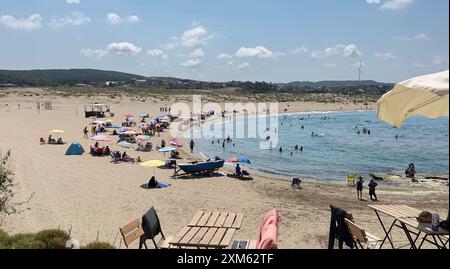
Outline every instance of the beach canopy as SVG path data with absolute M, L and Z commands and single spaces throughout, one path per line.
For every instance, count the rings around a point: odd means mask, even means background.
M 233 163 L 244 163 L 251 164 L 251 162 L 249 158 L 242 156 L 240 157 L 235 157 L 228 159 L 228 161 L 226 162 Z
M 109 138 L 103 135 L 96 135 L 98 136 L 94 136 L 90 138 L 92 140 L 98 142 L 109 142 L 113 141 Z
M 379 119 L 397 128 L 400 127 L 405 120 L 412 116 L 419 115 L 432 119 L 436 119 L 445 116 L 449 117 L 449 70 L 443 72 L 417 77 L 398 83 L 392 90 L 381 97 L 377 102 L 378 108 L 378 119 Z
M 78 143 L 74 143 L 70 145 L 70 146 L 67 150 L 65 155 L 83 155 L 85 151 L 84 150 L 82 146 Z
M 161 152 L 165 152 L 163 153 L 168 152 L 174 151 L 177 149 L 173 147 L 164 147 L 166 148 L 162 148 L 157 151 Z
M 56 130 L 51 130 L 50 133 L 53 134 L 62 134 L 65 132 L 63 130 L 55 129 Z

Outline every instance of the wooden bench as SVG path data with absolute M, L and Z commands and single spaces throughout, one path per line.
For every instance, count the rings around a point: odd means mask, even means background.
M 349 219 L 345 219 L 345 221 L 350 233 L 357 244 L 355 244 L 356 248 L 358 248 L 358 244 L 362 249 L 367 248 L 365 249 L 369 248 L 368 244 L 374 243 L 375 244 L 373 248 L 377 249 L 377 248 L 381 247 L 379 246 L 382 240 L 378 237 L 365 231 L 365 230 L 350 220 Z M 364 243 L 365 247 L 363 245 Z
M 141 237 L 144 233 L 141 223 L 139 219 L 137 219 L 120 228 L 119 229 L 123 239 L 123 241 L 126 247 L 129 248 L 129 245 L 136 240 Z

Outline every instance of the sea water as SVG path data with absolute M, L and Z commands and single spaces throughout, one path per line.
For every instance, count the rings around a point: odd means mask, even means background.
M 217 143 L 218 138 L 206 138 L 196 139 L 196 152 L 211 158 L 217 156 L 226 160 L 231 157 L 247 156 L 253 164 L 244 166 L 251 170 L 256 170 L 287 178 L 298 177 L 313 179 L 321 181 L 344 182 L 349 174 L 355 173 L 367 177 L 369 173 L 375 173 L 402 172 L 407 168 L 409 163 L 415 163 L 417 173 L 448 174 L 449 150 L 449 133 L 448 118 L 433 120 L 417 117 L 410 118 L 398 130 L 377 119 L 375 111 L 356 111 L 352 112 L 320 112 L 300 113 L 279 116 L 278 126 L 270 126 L 274 132 L 277 127 L 278 145 L 272 150 L 260 148 L 261 138 L 233 139 L 232 143 L 225 143 L 225 150 L 222 146 L 223 138 Z M 303 146 L 303 152 L 294 149 L 295 145 Z M 245 121 L 246 129 L 248 118 L 242 118 L 237 121 Z M 364 127 L 370 131 L 370 135 L 363 132 Z M 226 128 L 227 124 L 234 123 L 224 123 L 221 128 Z M 313 132 L 320 136 L 310 136 Z M 281 146 L 284 152 L 278 151 Z M 234 126 L 240 126 L 235 121 Z

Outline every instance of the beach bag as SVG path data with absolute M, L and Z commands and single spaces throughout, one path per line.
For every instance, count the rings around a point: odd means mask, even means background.
M 431 223 L 432 221 L 432 214 L 430 212 L 424 211 L 422 212 L 421 212 L 417 218 L 417 221 L 420 223 Z

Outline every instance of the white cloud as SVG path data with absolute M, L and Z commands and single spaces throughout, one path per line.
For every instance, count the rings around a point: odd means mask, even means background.
M 181 66 L 194 68 L 200 66 L 202 62 L 202 60 L 200 59 L 188 59 L 188 60 L 182 63 L 181 62 Z
M 233 57 L 232 55 L 225 53 L 221 53 L 217 55 L 217 58 L 222 60 L 223 59 L 232 59 Z
M 374 57 L 377 59 L 385 61 L 392 60 L 398 57 L 396 57 L 396 56 L 389 52 L 384 52 L 386 53 L 376 53 L 375 52 Z
M 414 0 L 388 0 L 381 5 L 379 9 L 382 10 L 400 10 L 405 8 L 414 2 L 412 1 Z
M 296 48 L 290 51 L 289 54 L 295 55 L 296 54 L 300 54 L 309 53 L 309 49 L 307 47 L 303 46 L 302 47 Z
M 247 69 L 250 67 L 250 64 L 246 62 L 242 63 L 237 66 L 236 65 L 236 69 L 240 70 Z
M 153 49 L 155 50 L 151 50 L 147 51 L 147 55 L 153 57 L 164 59 L 167 59 L 168 57 L 169 56 L 162 51 L 163 50 L 157 49 Z
M 42 26 L 42 19 L 41 15 L 37 14 L 33 14 L 27 18 L 23 19 L 18 19 L 10 15 L 1 15 L 0 18 L 0 26 L 3 26 L 7 28 L 19 30 L 31 31 L 40 29 Z
M 81 54 L 87 57 L 93 58 L 100 59 L 108 54 L 108 51 L 99 49 L 94 50 L 92 49 L 83 49 L 79 52 L 81 52 Z
M 337 65 L 334 63 L 325 63 L 324 66 L 328 68 L 335 68 Z
M 180 42 L 183 47 L 193 47 L 207 44 L 207 41 L 213 38 L 213 35 L 208 35 L 208 32 L 206 28 L 201 25 L 198 26 L 192 29 L 185 31 L 180 39 Z
M 80 26 L 88 23 L 92 20 L 89 17 L 80 12 L 72 12 L 71 16 L 66 16 L 61 18 L 55 17 L 49 22 L 50 26 L 54 28 L 60 28 L 68 26 Z
M 342 56 L 352 58 L 358 57 L 362 55 L 361 51 L 358 49 L 356 45 L 352 44 L 339 44 L 332 47 L 327 48 L 322 51 L 315 50 L 310 53 L 310 57 L 314 59 L 320 59 L 333 56 Z
M 121 42 L 119 43 L 116 42 L 109 44 L 107 47 L 108 50 L 113 52 L 119 55 L 135 55 L 141 52 L 142 49 L 131 43 L 127 42 Z
M 108 13 L 106 16 L 106 18 L 109 24 L 114 25 L 125 23 L 136 23 L 140 21 L 140 18 L 136 15 L 132 15 L 125 17 L 122 18 L 121 16 L 115 13 Z
M 247 58 L 245 57 L 264 59 L 273 58 L 274 56 L 273 52 L 269 50 L 262 46 L 258 46 L 254 48 L 250 48 L 242 47 L 236 52 L 236 56 L 240 58 Z
M 380 0 L 367 0 L 365 1 L 369 4 L 380 4 Z
M 206 55 L 205 54 L 202 49 L 198 48 L 200 49 L 196 49 L 187 56 L 190 58 L 202 58 Z
M 64 1 L 68 4 L 80 4 L 80 0 L 66 0 Z
M 421 42 L 430 41 L 431 39 L 427 34 L 423 33 L 419 33 L 411 37 L 405 36 L 399 36 L 395 38 L 398 40 L 404 42 Z
M 441 56 L 437 55 L 436 55 L 432 57 L 432 64 L 435 65 L 440 65 L 440 66 L 444 65 L 448 65 L 448 58 L 445 58 Z

